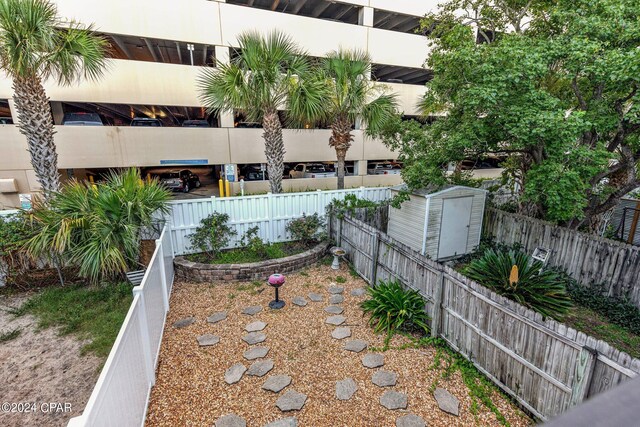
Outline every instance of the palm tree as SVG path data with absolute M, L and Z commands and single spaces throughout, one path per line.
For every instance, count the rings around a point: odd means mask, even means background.
M 53 119 L 48 99 L 43 86 L 43 81 L 51 77 L 62 85 L 70 84 L 82 78 L 98 79 L 105 69 L 105 55 L 109 45 L 105 39 L 94 34 L 91 26 L 84 26 L 78 23 L 64 21 L 57 17 L 57 8 L 46 0 L 0 0 L 0 67 L 13 81 L 14 99 L 19 121 L 18 125 L 21 133 L 26 136 L 31 162 L 37 178 L 40 183 L 46 200 L 61 188 L 57 165 L 57 156 L 54 140 Z
M 360 121 L 365 128 L 367 135 L 374 135 L 378 133 L 389 119 L 395 115 L 397 103 L 395 95 L 385 93 L 385 87 L 374 83 L 369 79 L 371 68 L 371 62 L 367 52 L 357 51 L 338 50 L 330 53 L 324 58 L 322 68 L 327 79 L 326 107 L 322 119 L 330 124 L 332 133 L 328 144 L 335 149 L 337 157 L 337 189 L 344 189 L 345 160 L 347 152 L 353 140 L 352 127 L 356 121 Z
M 239 110 L 245 114 L 248 120 L 262 123 L 271 193 L 282 193 L 282 178 L 284 170 L 284 156 L 285 152 L 282 133 L 282 125 L 278 113 L 278 108 L 287 111 L 287 120 L 296 123 L 308 122 L 320 115 L 323 104 L 322 93 L 323 81 L 314 73 L 311 62 L 289 37 L 275 30 L 264 37 L 254 31 L 241 34 L 238 38 L 240 49 L 239 54 L 227 64 L 218 63 L 217 68 L 203 71 L 198 80 L 201 100 L 210 111 L 230 111 Z

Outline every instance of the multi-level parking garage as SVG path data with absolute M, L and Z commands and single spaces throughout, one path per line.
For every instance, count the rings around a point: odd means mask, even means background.
M 54 0 L 62 17 L 95 24 L 96 30 L 110 39 L 112 50 L 107 74 L 98 82 L 85 81 L 67 88 L 46 82 L 56 128 L 56 140 L 62 177 L 82 178 L 112 168 L 135 166 L 143 168 L 202 168 L 214 181 L 223 165 L 233 165 L 237 176 L 248 164 L 258 168 L 264 160 L 262 132 L 258 124 L 247 123 L 240 114 L 228 113 L 210 115 L 200 106 L 195 81 L 202 67 L 213 67 L 217 61 L 227 62 L 237 46 L 236 35 L 248 30 L 266 32 L 276 29 L 286 32 L 311 56 L 320 57 L 339 47 L 368 50 L 374 64 L 371 78 L 385 84 L 398 95 L 401 109 L 408 116 L 418 115 L 415 106 L 431 74 L 422 67 L 429 50 L 426 40 L 419 32 L 419 18 L 437 5 L 436 0 L 361 0 L 339 1 L 311 0 L 238 0 L 136 1 Z M 3 185 L 0 195 L 0 208 L 17 206 L 18 194 L 39 191 L 31 166 L 24 137 L 8 119 L 0 122 L 0 138 L 3 154 L 0 158 L 0 179 L 14 180 L 15 186 Z M 396 184 L 400 175 L 367 175 L 367 168 L 370 162 L 395 159 L 396 155 L 378 141 L 368 139 L 356 125 L 354 143 L 348 154 L 348 186 Z M 292 167 L 301 162 L 333 162 L 336 154 L 328 145 L 330 130 L 317 126 L 309 129 L 284 129 L 286 162 Z M 3 75 L 0 79 L 0 116 L 17 120 L 12 101 L 11 81 Z M 285 189 L 330 188 L 336 183 L 333 179 L 287 179 Z M 75 126 L 64 119 L 71 113 L 97 114 L 101 123 L 96 126 Z M 129 126 L 134 118 L 156 118 L 163 127 Z M 258 181 L 247 182 L 247 192 L 266 191 L 267 185 Z M 199 121 L 196 127 L 182 126 L 186 121 Z

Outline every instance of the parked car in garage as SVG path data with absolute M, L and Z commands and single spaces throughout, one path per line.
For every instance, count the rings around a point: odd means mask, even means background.
M 13 124 L 13 121 L 11 117 L 0 117 L 0 125 L 9 125 Z
M 100 117 L 97 113 L 77 112 L 72 113 L 65 113 L 63 117 L 62 125 L 69 126 L 103 126 L 103 123 Z
M 399 163 L 387 162 L 369 162 L 367 170 L 367 173 L 371 175 L 397 175 L 401 174 L 402 167 Z
M 205 128 L 209 128 L 210 126 L 207 120 L 186 120 L 182 123 L 182 127 L 188 127 Z
M 329 170 L 324 164 L 320 163 L 300 163 L 290 170 L 289 175 L 290 178 L 320 178 L 335 177 L 336 175 L 335 171 Z
M 259 181 L 268 180 L 268 173 L 265 166 L 265 170 L 261 169 L 260 165 L 246 165 L 240 172 L 240 177 L 246 181 Z
M 199 177 L 190 170 L 182 169 L 184 170 L 174 170 L 161 173 L 159 176 L 160 183 L 173 191 L 181 191 L 187 193 L 193 188 L 199 188 L 201 185 Z
M 146 118 L 135 118 L 131 121 L 130 126 L 151 127 L 163 127 L 162 122 L 158 119 L 152 118 L 148 118 L 144 117 Z

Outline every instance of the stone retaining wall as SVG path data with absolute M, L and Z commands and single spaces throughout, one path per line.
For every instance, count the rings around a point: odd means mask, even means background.
M 175 274 L 178 279 L 190 282 L 235 281 L 260 280 L 266 280 L 269 275 L 276 273 L 292 273 L 317 262 L 325 255 L 328 247 L 328 243 L 321 243 L 311 249 L 302 253 L 283 258 L 244 264 L 208 264 L 192 262 L 181 256 L 174 258 Z

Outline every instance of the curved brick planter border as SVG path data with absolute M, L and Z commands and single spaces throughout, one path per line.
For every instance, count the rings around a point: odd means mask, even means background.
M 276 273 L 289 273 L 297 271 L 318 261 L 324 256 L 329 245 L 325 243 L 321 243 L 305 252 L 287 257 L 254 263 L 240 264 L 207 264 L 192 262 L 181 256 L 174 258 L 175 274 L 179 279 L 192 282 L 209 282 L 218 280 L 231 281 L 266 280 L 269 275 Z

